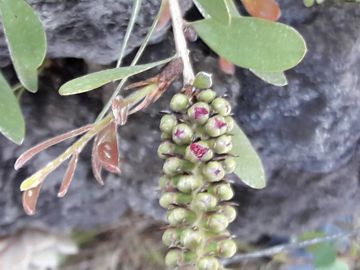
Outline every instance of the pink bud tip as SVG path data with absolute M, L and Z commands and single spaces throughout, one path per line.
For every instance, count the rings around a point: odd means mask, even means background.
M 194 143 L 193 142 L 190 146 L 190 149 L 198 159 L 202 159 L 207 152 L 209 151 L 209 149 L 198 144 Z
M 202 107 L 196 107 L 195 110 L 195 118 L 196 120 L 205 115 L 209 114 L 209 112 L 206 108 Z

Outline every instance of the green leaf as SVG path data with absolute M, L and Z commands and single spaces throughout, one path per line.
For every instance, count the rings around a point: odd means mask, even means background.
M 68 82 L 61 86 L 59 90 L 60 95 L 70 95 L 82 93 L 87 92 L 93 90 L 113 81 L 123 79 L 128 77 L 145 71 L 157 66 L 162 65 L 170 61 L 175 57 L 172 57 L 164 60 L 142 65 L 132 66 L 116 68 L 104 70 L 86 75 L 72 80 Z
M 230 16 L 233 17 L 241 17 L 241 16 L 237 8 L 235 2 L 234 4 L 234 0 L 225 0 L 227 6 L 229 10 Z
M 11 88 L 1 73 L 0 74 L 0 132 L 9 139 L 18 144 L 20 144 L 23 142 L 25 135 L 25 124 L 23 116 L 18 102 Z
M 235 173 L 245 184 L 253 188 L 257 189 L 261 189 L 266 186 L 266 182 L 265 173 L 261 160 L 247 137 L 238 125 L 236 124 L 232 132 L 234 136 L 233 137 L 233 148 L 231 152 L 236 158 L 237 164 L 236 168 Z
M 307 248 L 308 252 L 312 253 L 314 257 L 314 262 L 315 266 L 327 266 L 331 265 L 335 262 L 337 254 L 336 247 L 334 241 L 328 241 L 330 242 L 326 242 L 312 245 L 308 247 Z M 309 240 L 325 237 L 326 235 L 325 233 L 318 231 L 311 231 L 303 234 L 299 239 L 300 241 Z
M 265 72 L 254 70 L 250 70 L 252 73 L 264 81 L 275 86 L 284 86 L 288 84 L 287 78 L 283 72 Z
M 217 20 L 211 19 L 202 20 L 192 23 L 201 38 L 209 47 L 222 57 L 237 65 L 242 67 L 259 71 L 272 72 L 281 72 L 296 66 L 303 58 L 307 50 L 305 42 L 302 36 L 293 28 L 284 24 L 264 20 L 259 18 L 251 17 L 233 17 L 230 25 L 219 24 Z
M 19 79 L 26 89 L 32 92 L 36 92 L 38 87 L 38 77 L 37 70 L 44 60 L 46 53 L 46 36 L 41 22 L 36 14 L 31 7 L 23 0 L 0 0 L 0 12 L 9 48 L 11 58 L 15 69 Z
M 194 0 L 194 2 L 197 7 L 204 18 L 212 18 L 223 24 L 229 24 L 231 20 L 230 11 L 226 0 Z
M 350 270 L 349 266 L 345 261 L 340 259 L 336 259 L 333 263 L 329 265 L 317 266 L 316 265 L 315 270 Z

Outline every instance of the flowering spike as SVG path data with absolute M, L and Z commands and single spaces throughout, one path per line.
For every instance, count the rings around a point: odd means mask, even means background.
M 20 156 L 16 161 L 14 166 L 16 170 L 24 166 L 25 162 L 26 163 L 36 155 L 50 147 L 68 139 L 75 137 L 84 133 L 90 130 L 93 126 L 92 124 L 73 130 L 65 133 L 52 138 L 45 141 L 29 149 Z
M 23 193 L 23 195 L 22 199 L 24 211 L 25 211 L 27 215 L 33 215 L 35 214 L 37 201 L 40 193 L 41 188 L 41 184 L 38 186 L 28 190 Z
M 61 198 L 65 196 L 72 181 L 75 171 L 78 161 L 79 154 L 78 153 L 74 153 L 69 163 L 69 165 L 65 174 L 59 191 L 57 195 L 60 199 Z
M 201 79 L 196 86 L 189 86 L 193 91 L 175 94 L 170 103 L 170 107 L 175 113 L 163 116 L 160 126 L 162 133 L 162 142 L 159 148 L 159 156 L 165 160 L 163 167 L 164 176 L 160 180 L 160 186 L 163 193 L 160 199 L 160 205 L 168 210 L 167 217 L 170 227 L 163 235 L 163 241 L 170 249 L 165 260 L 168 267 L 179 269 L 216 270 L 222 270 L 219 259 L 233 256 L 236 250 L 236 245 L 227 229 L 229 223 L 233 222 L 236 216 L 236 210 L 228 202 L 234 195 L 229 181 L 225 179 L 226 174 L 234 171 L 236 163 L 230 153 L 233 137 L 230 133 L 233 125 L 230 103 L 223 98 L 219 98 L 213 90 L 208 89 L 211 85 L 211 75 L 201 73 L 197 78 Z

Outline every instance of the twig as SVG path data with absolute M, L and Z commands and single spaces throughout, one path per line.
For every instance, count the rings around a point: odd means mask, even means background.
M 169 0 L 169 6 L 172 20 L 172 24 L 174 35 L 175 42 L 177 51 L 183 62 L 184 69 L 183 74 L 184 86 L 191 85 L 195 77 L 189 56 L 189 52 L 183 30 L 183 20 L 181 11 L 178 0 Z
M 223 260 L 223 265 L 227 266 L 228 265 L 238 263 L 244 261 L 265 257 L 270 257 L 275 255 L 279 253 L 288 252 L 295 249 L 303 248 L 317 244 L 341 239 L 353 236 L 356 236 L 360 234 L 360 229 L 357 229 L 350 232 L 340 233 L 327 236 L 299 242 L 276 246 L 258 251 L 248 253 L 244 254 L 238 254 L 231 258 Z
M 120 52 L 120 53 L 116 66 L 116 68 L 120 67 L 125 54 L 130 37 L 130 36 L 132 32 L 137 18 L 139 13 L 142 1 L 143 0 L 135 0 L 133 6 L 133 8 L 130 20 L 123 42 Z
M 138 62 L 140 58 L 143 54 L 147 45 L 149 42 L 151 37 L 155 30 L 160 18 L 162 10 L 163 10 L 164 6 L 164 1 L 162 1 L 159 11 L 152 24 L 142 44 L 136 54 L 130 65 L 131 66 L 135 66 Z M 109 110 L 111 106 L 113 100 L 116 96 L 120 94 L 120 92 L 127 81 L 129 77 L 126 77 L 119 83 L 112 95 L 98 116 L 96 120 L 96 121 L 100 121 L 101 119 L 105 117 L 106 114 Z

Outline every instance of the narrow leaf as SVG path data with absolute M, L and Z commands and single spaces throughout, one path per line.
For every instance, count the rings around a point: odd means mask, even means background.
M 38 87 L 38 77 L 37 70 L 44 60 L 46 53 L 46 35 L 40 20 L 29 4 L 28 4 L 23 0 L 0 0 L 0 12 L 9 48 L 11 58 L 15 69 L 19 79 L 26 89 L 32 92 L 36 92 Z
M 25 191 L 22 198 L 23 208 L 27 215 L 34 215 L 36 210 L 36 207 L 37 203 L 41 188 L 41 185 L 39 185 L 31 189 Z
M 239 66 L 260 71 L 273 72 L 280 72 L 291 68 L 297 65 L 303 58 L 307 50 L 305 42 L 301 35 L 293 28 L 284 24 L 272 22 L 253 17 L 233 17 L 230 25 L 219 24 L 215 19 L 207 19 L 198 21 L 193 23 L 196 31 L 206 44 L 219 55 L 224 58 Z
M 16 161 L 14 166 L 16 170 L 17 170 L 22 167 L 31 159 L 36 155 L 50 147 L 68 139 L 75 137 L 90 130 L 93 126 L 93 124 L 89 124 L 89 125 L 84 126 L 57 136 L 47 140 L 29 149 L 20 156 Z
M 230 11 L 226 0 L 194 0 L 195 5 L 203 16 L 205 18 L 213 18 L 219 21 L 220 23 L 229 24 L 231 20 Z
M 74 153 L 69 163 L 67 170 L 65 174 L 59 191 L 57 196 L 60 198 L 64 197 L 65 196 L 72 181 L 75 171 L 78 161 L 79 154 L 78 153 Z
M 276 21 L 280 18 L 281 14 L 281 11 L 279 6 L 276 0 L 242 0 L 242 2 L 247 12 L 252 16 L 261 18 L 272 21 Z
M 236 123 L 233 130 L 233 148 L 232 153 L 236 158 L 237 164 L 236 168 L 235 173 L 245 184 L 253 188 L 257 189 L 261 189 L 266 186 L 266 182 L 264 169 L 261 160 L 247 137 Z
M 120 80 L 125 78 L 145 71 L 160 65 L 170 62 L 173 58 L 173 57 L 163 60 L 159 61 L 148 64 L 134 66 L 124 67 L 109 69 L 93 73 L 77 78 L 66 83 L 62 86 L 59 91 L 60 95 L 70 95 L 82 93 L 87 92 L 93 90 L 113 81 Z
M 98 134 L 95 138 L 92 149 L 92 154 L 91 158 L 92 168 L 93 174 L 96 180 L 100 185 L 104 185 L 104 182 L 102 178 L 102 167 L 99 159 L 98 152 L 98 148 L 99 136 Z
M 118 125 L 122 126 L 126 124 L 128 118 L 129 112 L 129 104 L 123 97 L 119 96 L 117 96 L 112 102 L 112 111 L 114 118 L 115 123 Z
M 283 72 L 265 72 L 253 70 L 250 70 L 251 72 L 259 78 L 266 82 L 275 86 L 284 86 L 288 84 L 287 78 Z
M 241 16 L 237 8 L 235 2 L 234 4 L 234 0 L 225 0 L 227 7 L 228 5 L 229 12 L 231 17 L 239 17 Z
M 141 7 L 142 1 L 143 0 L 134 0 L 133 3 L 133 7 L 130 20 L 128 24 L 127 28 L 122 44 L 119 57 L 116 66 L 117 68 L 121 66 L 123 58 L 124 58 L 127 47 L 128 49 L 128 44 L 130 37 L 131 34 L 135 25 Z
M 9 139 L 15 143 L 20 144 L 23 142 L 25 134 L 25 123 L 18 101 L 15 96 L 12 90 L 5 79 L 0 72 L 0 132 Z
M 20 186 L 20 191 L 26 191 L 34 188 L 40 185 L 49 174 L 52 171 L 45 171 L 39 170 L 41 171 L 38 171 L 23 181 Z

